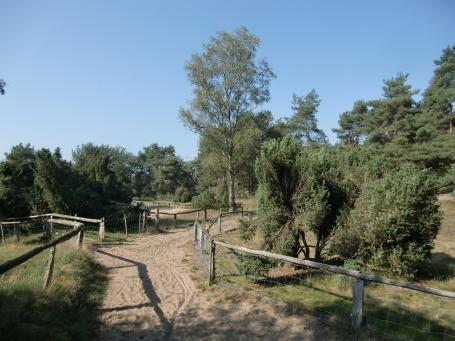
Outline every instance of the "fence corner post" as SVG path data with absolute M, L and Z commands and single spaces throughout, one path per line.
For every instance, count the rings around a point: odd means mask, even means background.
M 364 323 L 363 307 L 364 291 L 364 280 L 356 278 L 352 278 L 352 296 L 353 302 L 351 318 L 352 318 L 352 325 L 358 332 Z
M 56 246 L 52 246 L 50 249 L 49 257 L 47 263 L 45 274 L 43 281 L 43 289 L 46 289 L 51 283 L 53 276 L 54 260 L 55 258 Z
M 216 245 L 214 242 L 214 240 L 211 240 L 210 258 L 209 267 L 209 285 L 210 287 L 213 283 L 215 278 L 215 257 Z

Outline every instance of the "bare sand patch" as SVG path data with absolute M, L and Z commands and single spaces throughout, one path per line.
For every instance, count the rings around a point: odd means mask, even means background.
M 199 278 L 200 274 L 195 268 L 195 254 L 191 246 L 193 231 L 189 229 L 169 230 L 165 233 L 129 238 L 126 242 L 100 245 L 95 252 L 95 256 L 108 272 L 110 279 L 109 288 L 100 312 L 103 325 L 99 333 L 99 340 L 294 340 L 349 340 L 358 339 L 349 326 L 343 325 L 326 317 L 299 313 L 291 313 L 288 306 L 274 303 L 269 299 L 251 295 L 242 291 L 238 291 L 215 285 L 209 288 L 205 279 Z

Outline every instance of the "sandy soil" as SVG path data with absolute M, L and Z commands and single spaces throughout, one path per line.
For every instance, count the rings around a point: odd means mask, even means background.
M 103 326 L 99 333 L 99 340 L 289 340 L 351 340 L 360 338 L 353 335 L 349 327 L 339 325 L 325 317 L 318 317 L 293 313 L 284 305 L 276 304 L 267 299 L 254 296 L 239 291 L 228 293 L 229 288 L 215 285 L 208 288 L 205 279 L 197 280 L 198 273 L 194 267 L 195 254 L 191 248 L 192 229 L 173 230 L 160 234 L 135 237 L 123 243 L 101 245 L 96 249 L 95 258 L 107 269 L 110 279 L 108 293 L 100 312 Z

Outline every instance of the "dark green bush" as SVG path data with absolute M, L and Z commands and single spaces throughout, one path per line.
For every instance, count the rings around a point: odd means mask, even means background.
M 216 205 L 216 201 L 215 196 L 212 192 L 207 189 L 205 191 L 198 195 L 193 197 L 191 202 L 191 206 L 194 208 L 214 208 Z
M 435 180 L 430 174 L 430 170 L 420 170 L 412 164 L 404 164 L 400 170 L 389 171 L 383 178 L 372 181 L 366 184 L 348 217 L 337 229 L 333 237 L 332 250 L 346 259 L 352 259 L 356 262 L 358 267 L 364 269 L 368 272 L 412 276 L 415 272 L 416 266 L 429 255 L 441 225 L 442 217 L 437 201 L 438 189 Z

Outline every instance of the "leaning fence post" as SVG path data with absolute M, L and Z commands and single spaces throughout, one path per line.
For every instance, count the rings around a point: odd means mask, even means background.
M 56 245 L 50 248 L 50 250 L 49 257 L 47 263 L 45 274 L 43 281 L 43 289 L 46 289 L 50 284 L 52 280 L 53 276 L 54 261 L 56 249 Z
M 101 220 L 99 228 L 99 237 L 101 241 L 104 241 L 105 235 L 105 227 L 104 216 Z
M 209 285 L 210 287 L 213 283 L 215 278 L 215 255 L 216 245 L 214 242 L 214 240 L 211 240 L 210 258 L 209 269 Z
M 124 214 L 125 231 L 126 237 L 126 238 L 128 237 L 128 233 L 127 224 L 126 214 Z
M 159 208 L 155 208 L 155 227 L 158 232 L 160 228 L 159 209 Z
M 363 313 L 363 309 L 364 287 L 364 281 L 360 279 L 356 278 L 352 278 L 352 292 L 353 302 L 351 318 L 352 318 L 352 324 L 355 329 L 358 330 L 362 327 L 364 318 Z

